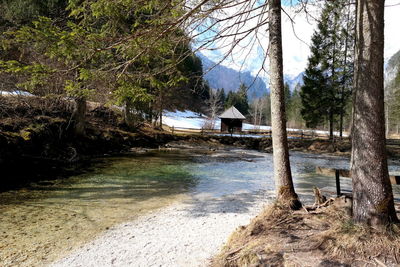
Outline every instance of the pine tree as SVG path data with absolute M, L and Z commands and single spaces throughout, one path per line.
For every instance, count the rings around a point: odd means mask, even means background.
M 344 2 L 343 12 L 344 14 L 342 17 L 341 21 L 342 26 L 339 37 L 341 48 L 341 52 L 339 61 L 342 67 L 339 66 L 340 77 L 339 104 L 339 108 L 340 112 L 339 119 L 339 124 L 340 138 L 344 137 L 343 136 L 344 122 L 344 118 L 346 114 L 346 110 L 349 110 L 350 102 L 353 89 L 354 61 L 355 30 L 355 8 L 350 4 L 349 0 Z M 348 3 L 346 6 L 346 2 Z
M 328 1 L 323 9 L 317 29 L 312 38 L 311 54 L 304 77 L 304 85 L 301 90 L 302 106 L 303 104 L 302 114 L 307 126 L 313 128 L 327 121 L 329 122 L 330 139 L 333 139 L 333 130 L 338 116 L 340 119 L 340 126 L 341 132 L 343 127 L 343 119 L 348 101 L 350 97 L 353 67 L 351 67 L 352 59 L 352 40 L 354 40 L 352 24 L 353 15 L 353 11 L 347 4 L 348 0 L 342 0 L 340 1 Z
M 286 120 L 289 121 L 289 117 L 291 102 L 291 94 L 290 87 L 288 83 L 285 83 L 284 86 L 285 105 L 286 113 Z
M 248 88 L 245 84 L 242 83 L 239 88 L 238 92 L 239 100 L 239 105 L 238 110 L 244 115 L 248 115 L 249 113 L 249 106 L 247 94 Z
M 225 108 L 230 108 L 228 107 L 234 106 L 245 116 L 249 114 L 249 105 L 247 95 L 247 91 L 248 89 L 246 85 L 242 84 L 241 84 L 237 92 L 234 92 L 230 91 L 227 96 L 226 99 L 225 104 Z
M 225 91 L 224 88 L 219 88 L 221 89 L 218 89 L 217 93 L 218 95 L 219 105 L 221 108 L 220 112 L 222 112 L 225 105 L 226 99 Z
M 290 87 L 288 83 L 286 83 L 284 84 L 284 88 L 285 104 L 286 110 L 288 110 L 290 105 L 291 99 L 291 94 Z
M 31 23 L 33 19 L 37 19 L 40 16 L 44 16 L 53 18 L 57 18 L 59 20 L 65 19 L 67 17 L 67 13 L 65 9 L 68 3 L 68 0 L 2 0 L 0 3 L 0 24 L 1 22 L 10 26 L 19 26 Z
M 300 94 L 301 85 L 297 84 L 294 89 L 291 95 L 290 101 L 290 105 L 289 105 L 287 114 L 288 120 L 288 124 L 290 124 L 290 127 L 299 128 L 303 127 L 303 120 L 301 114 L 302 106 Z
M 306 123 L 306 127 L 314 128 L 325 120 L 327 113 L 327 108 L 331 104 L 327 98 L 326 79 L 324 75 L 324 70 L 321 63 L 322 59 L 323 36 L 317 32 L 312 37 L 311 55 L 308 60 L 308 65 L 303 78 L 304 85 L 301 88 L 300 94 L 302 102 L 302 108 L 301 113 Z
M 173 6 L 158 0 L 151 0 L 143 2 L 118 0 L 109 2 L 105 0 L 91 1 L 74 1 L 50 0 L 44 1 L 30 0 L 28 1 L 19 1 L 33 8 L 31 19 L 41 15 L 51 14 L 42 10 L 42 6 L 51 6 L 50 3 L 69 3 L 68 9 L 63 11 L 70 15 L 61 18 L 41 17 L 21 27 L 11 27 L 9 33 L 0 37 L 0 72 L 15 76 L 23 82 L 14 83 L 16 88 L 22 87 L 37 95 L 46 95 L 50 94 L 67 95 L 75 100 L 76 107 L 70 124 L 77 134 L 84 135 L 86 99 L 102 95 L 113 100 L 117 104 L 125 107 L 126 124 L 136 127 L 141 122 L 147 113 L 160 119 L 164 107 L 177 107 L 176 95 L 197 97 L 200 103 L 208 98 L 208 88 L 202 79 L 202 65 L 200 59 L 190 52 L 190 38 L 179 28 L 159 37 L 162 24 L 165 28 L 166 22 L 180 16 L 182 11 L 179 5 Z M 14 8 L 14 1 L 1 1 L 1 7 Z M 9 24 L 14 23 L 18 26 L 18 18 L 9 18 Z M 1 55 L 14 55 L 14 58 L 6 57 L 1 59 Z M 180 92 L 191 92 L 186 94 Z

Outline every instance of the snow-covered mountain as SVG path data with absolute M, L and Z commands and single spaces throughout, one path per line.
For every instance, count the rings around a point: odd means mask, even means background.
M 248 97 L 251 99 L 261 97 L 269 92 L 268 88 L 265 81 L 260 77 L 254 77 L 249 71 L 241 72 L 228 67 L 222 65 L 218 65 L 202 54 L 198 52 L 197 56 L 202 60 L 203 68 L 205 74 L 205 78 L 208 82 L 211 88 L 216 89 L 224 88 L 225 92 L 233 91 L 237 91 L 242 83 L 249 87 L 248 93 Z
M 385 85 L 386 87 L 390 86 L 392 82 L 395 78 L 398 71 L 400 67 L 400 50 L 392 56 L 388 61 L 385 67 Z
M 205 74 L 205 78 L 208 82 L 210 86 L 214 89 L 224 88 L 226 93 L 230 91 L 237 91 L 242 82 L 249 87 L 248 94 L 249 99 L 261 97 L 269 92 L 268 79 L 264 77 L 256 77 L 250 73 L 252 72 L 246 71 L 240 72 L 232 68 L 227 67 L 222 65 L 218 65 L 204 55 L 198 52 L 197 56 L 202 60 L 203 68 Z M 285 81 L 289 86 L 291 90 L 295 90 L 294 89 L 297 84 L 303 85 L 303 76 L 304 72 L 303 72 L 295 76 L 285 75 L 284 77 Z
M 288 85 L 292 92 L 299 83 L 300 86 L 304 85 L 303 79 L 304 75 L 304 72 L 302 72 L 297 75 L 298 76 L 293 76 L 285 75 L 284 77 L 285 83 L 289 84 Z

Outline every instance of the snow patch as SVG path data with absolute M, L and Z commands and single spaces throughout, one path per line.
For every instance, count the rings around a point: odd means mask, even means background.
M 197 113 L 189 110 L 183 111 L 177 111 L 173 112 L 169 111 L 163 111 L 163 123 L 168 126 L 176 129 L 199 130 L 205 128 L 205 125 L 210 125 L 211 119 L 205 115 L 201 113 Z M 255 125 L 247 123 L 243 123 L 243 131 L 250 131 L 254 130 L 265 131 L 271 131 L 271 126 L 261 125 Z M 287 128 L 288 132 L 302 132 L 309 135 L 313 134 L 320 135 L 329 135 L 329 131 L 317 130 L 307 130 L 291 128 Z M 220 120 L 218 117 L 213 123 L 214 127 L 212 128 L 215 130 L 220 130 Z M 262 135 L 246 134 L 236 134 L 232 136 L 251 137 L 263 137 Z M 335 131 L 333 135 L 338 136 L 341 134 Z M 343 133 L 343 136 L 348 136 L 347 134 Z M 223 133 L 218 135 L 224 135 Z
M 17 90 L 15 91 L 0 91 L 0 96 L 30 96 L 28 97 L 34 96 L 34 95 L 26 91 L 21 91 Z

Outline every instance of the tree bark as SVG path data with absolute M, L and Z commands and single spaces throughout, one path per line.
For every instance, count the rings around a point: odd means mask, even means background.
M 163 128 L 163 118 L 162 120 L 163 112 L 163 108 L 164 110 L 163 103 L 163 91 L 164 90 L 160 89 L 159 96 L 159 110 L 160 116 L 159 118 L 160 122 L 159 120 L 160 125 L 159 126 L 162 131 Z
M 340 112 L 340 116 L 339 127 L 340 131 L 339 136 L 341 141 L 343 138 L 343 127 L 344 113 L 343 109 L 346 108 L 344 106 L 344 101 L 345 100 L 341 99 L 342 105 L 341 109 L 342 109 Z
M 334 34 L 333 37 L 333 41 L 332 60 L 332 85 L 331 83 L 333 93 L 332 96 L 333 101 L 329 114 L 330 139 L 333 143 L 334 141 L 334 117 L 334 113 L 333 106 L 336 106 L 335 91 L 337 90 L 336 73 L 336 34 Z M 335 18 L 335 26 L 334 30 L 336 31 L 337 23 Z
M 333 134 L 334 128 L 333 130 L 334 126 L 334 115 L 332 110 L 330 110 L 329 113 L 329 137 L 331 141 L 334 141 L 334 132 Z
M 134 120 L 131 111 L 131 105 L 128 100 L 125 104 L 124 113 L 124 120 L 126 125 L 129 129 L 133 129 L 134 127 Z
M 281 23 L 281 0 L 271 0 L 269 3 L 269 40 L 270 62 L 270 77 L 271 99 L 272 140 L 273 144 L 274 177 L 277 191 L 277 201 L 293 209 L 297 209 L 302 206 L 294 189 L 291 172 L 287 139 L 286 123 L 285 104 L 283 76 L 282 44 Z
M 385 128 L 386 126 L 385 130 L 385 134 L 386 138 L 389 138 L 389 132 L 390 128 L 389 121 L 389 107 L 388 103 L 386 103 L 385 108 L 386 117 L 385 126 L 386 124 Z
M 383 68 L 384 60 L 383 56 L 384 48 L 384 1 L 368 0 L 357 0 L 356 50 L 354 79 L 355 87 L 352 139 L 352 147 L 351 170 L 353 182 L 353 218 L 355 222 L 368 224 L 372 226 L 384 226 L 389 223 L 398 221 L 395 211 L 392 188 L 389 178 L 386 151 L 384 107 L 384 83 Z
M 341 96 L 340 101 L 341 105 L 340 110 L 339 128 L 340 134 L 340 140 L 342 140 L 343 136 L 343 124 L 344 116 L 345 102 L 344 93 L 345 95 L 346 82 L 347 72 L 346 74 L 347 68 L 347 62 L 348 46 L 348 42 L 349 36 L 348 38 L 350 16 L 350 9 L 349 9 L 347 14 L 346 29 L 345 48 L 344 52 L 343 73 L 344 77 L 343 75 L 341 90 Z
M 87 109 L 86 103 L 86 99 L 83 97 L 76 97 L 74 101 L 74 107 L 72 115 L 73 127 L 74 134 L 78 136 L 84 136 L 85 134 L 85 130 L 86 118 L 85 120 L 86 114 L 86 107 Z

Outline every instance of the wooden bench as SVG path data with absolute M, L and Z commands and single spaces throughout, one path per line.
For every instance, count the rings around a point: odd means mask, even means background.
M 316 167 L 316 173 L 329 176 L 335 176 L 336 180 L 336 192 L 339 197 L 341 194 L 340 181 L 340 177 L 349 178 L 351 178 L 351 175 L 350 170 L 343 169 L 339 169 L 320 167 Z M 391 184 L 398 185 L 400 184 L 400 176 L 389 175 L 390 180 Z

